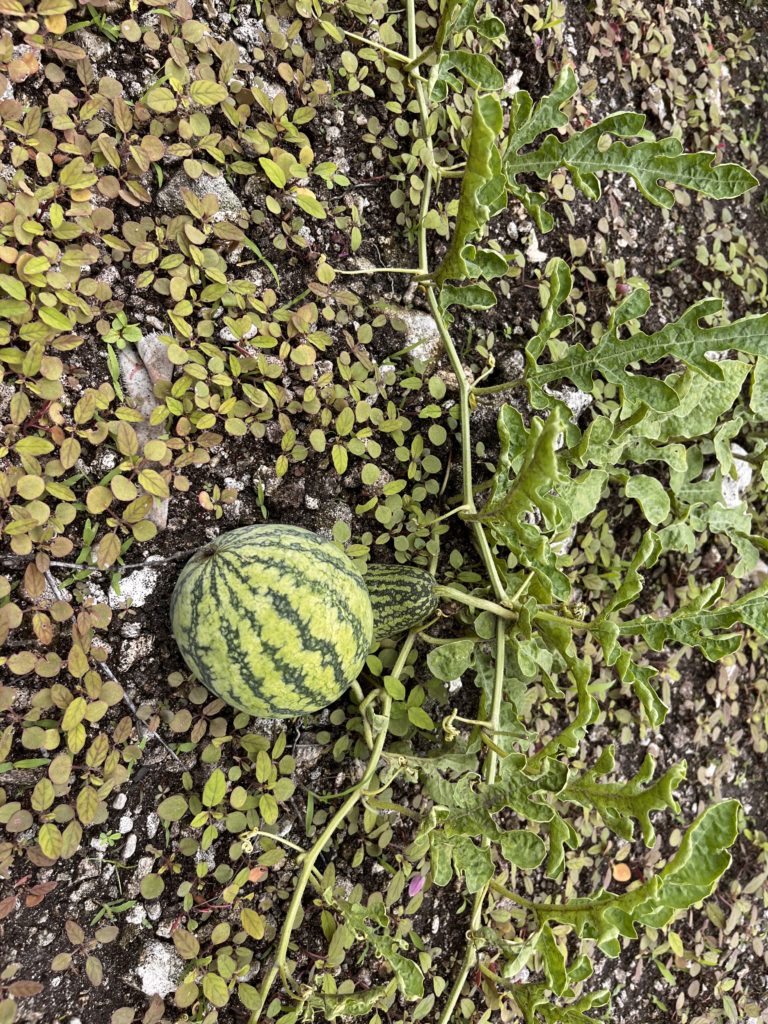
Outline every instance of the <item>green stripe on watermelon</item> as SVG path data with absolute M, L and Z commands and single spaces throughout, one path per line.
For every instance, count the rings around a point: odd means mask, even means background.
M 379 640 L 404 632 L 420 624 L 433 614 L 438 604 L 435 579 L 429 572 L 414 566 L 370 564 L 367 569 L 365 581 L 370 595 L 374 619 L 374 639 Z

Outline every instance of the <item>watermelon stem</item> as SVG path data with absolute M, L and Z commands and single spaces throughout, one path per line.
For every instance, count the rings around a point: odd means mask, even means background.
M 468 593 L 455 588 L 440 585 L 435 588 L 435 594 L 440 597 L 475 608 L 492 612 L 500 618 L 514 621 L 518 620 L 518 613 L 497 603 Z
M 292 991 L 287 971 L 287 957 L 291 939 L 302 903 L 304 893 L 314 871 L 316 862 L 336 831 L 355 806 L 366 794 L 366 789 L 377 769 L 387 737 L 393 698 L 385 691 L 381 691 L 382 705 L 380 713 L 381 726 L 377 734 L 365 772 L 353 790 L 331 818 L 314 844 L 301 858 L 301 868 L 281 930 L 274 962 L 265 977 L 259 993 L 259 1006 L 250 1019 L 257 1022 L 274 983 L 279 975 L 287 992 Z M 416 632 L 409 632 L 401 648 L 390 675 L 397 679 L 402 674 L 416 637 Z
M 504 689 L 506 638 L 504 622 L 498 618 L 496 625 L 496 641 L 494 677 L 490 708 L 485 708 L 485 698 L 481 700 L 480 714 L 487 714 L 491 735 L 499 732 L 501 711 Z M 479 960 L 476 945 L 470 942 L 466 947 L 463 961 L 439 1020 L 438 1024 L 446 1024 L 453 1019 L 453 1014 L 468 976 Z M 476 893 L 467 935 L 477 934 L 481 927 L 484 907 L 490 885 L 489 881 Z M 482 771 L 484 781 L 490 786 L 495 782 L 498 770 L 499 754 L 504 754 L 493 743 L 489 743 L 488 751 L 484 760 Z M 480 843 L 485 850 L 491 845 L 490 837 L 484 836 Z
M 364 712 L 366 707 L 364 694 L 358 681 L 354 680 L 350 687 L 350 691 L 357 702 L 358 708 L 361 718 L 365 741 L 369 751 L 373 746 L 373 737 L 370 723 Z

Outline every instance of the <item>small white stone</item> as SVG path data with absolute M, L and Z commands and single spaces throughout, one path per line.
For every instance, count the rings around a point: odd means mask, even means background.
M 753 477 L 753 469 L 750 463 L 738 458 L 738 454 L 745 454 L 744 449 L 737 445 L 733 445 L 732 449 L 737 478 L 724 477 L 722 483 L 723 501 L 727 508 L 736 508 L 743 499 L 744 494 L 751 484 Z
M 179 978 L 184 970 L 184 962 L 171 945 L 153 940 L 146 944 L 142 952 L 140 960 L 136 970 L 142 991 L 148 996 L 158 995 L 164 998 L 175 989 Z
M 143 857 L 138 860 L 134 874 L 133 881 L 134 883 L 138 883 L 151 873 L 154 861 L 153 857 Z
M 123 672 L 128 670 L 137 660 L 151 656 L 154 644 L 154 639 L 152 635 L 138 637 L 134 640 L 130 640 L 123 644 L 120 654 L 120 668 Z
M 125 915 L 124 920 L 128 923 L 136 925 L 141 925 L 146 919 L 146 914 L 143 903 L 137 903 L 136 905 L 128 910 Z
M 442 344 L 437 323 L 431 315 L 422 311 L 391 304 L 386 306 L 382 311 L 388 315 L 404 322 L 406 326 L 405 337 L 405 343 L 401 348 L 407 348 L 409 357 L 413 361 L 419 361 L 429 370 L 434 367 L 442 351 Z
M 153 592 L 157 584 L 159 576 L 157 570 L 148 567 L 137 570 L 123 577 L 120 581 L 120 596 L 110 589 L 108 597 L 110 607 L 115 608 L 123 607 L 129 604 L 133 607 L 142 607 Z
M 540 263 L 545 262 L 548 258 L 548 254 L 540 249 L 535 231 L 531 230 L 528 240 L 528 245 L 525 254 L 528 261 L 536 263 Z

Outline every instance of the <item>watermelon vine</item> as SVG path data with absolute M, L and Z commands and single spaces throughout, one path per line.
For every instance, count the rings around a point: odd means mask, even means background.
M 637 325 L 650 304 L 647 287 L 636 281 L 614 311 L 608 330 L 591 350 L 561 340 L 573 317 L 561 311 L 571 290 L 570 270 L 561 260 L 550 261 L 543 282 L 543 311 L 537 335 L 527 344 L 524 377 L 484 387 L 469 380 L 451 330 L 460 311 L 489 309 L 497 300 L 492 284 L 508 267 L 500 247 L 480 248 L 493 218 L 513 200 L 521 204 L 542 232 L 553 227 L 545 193 L 537 192 L 519 177 L 537 175 L 544 181 L 564 166 L 586 197 L 599 198 L 601 173 L 632 176 L 647 201 L 669 207 L 675 196 L 664 180 L 720 199 L 740 195 L 756 182 L 748 172 L 733 164 L 714 165 L 711 154 L 684 154 L 677 140 L 651 139 L 639 114 L 619 113 L 560 139 L 568 120 L 563 108 L 578 88 L 572 69 L 565 65 L 551 95 L 535 102 L 523 91 L 504 104 L 501 75 L 488 54 L 503 26 L 493 16 L 478 21 L 475 0 L 444 5 L 437 34 L 423 49 L 418 46 L 414 0 L 406 0 L 407 50 L 404 54 L 329 22 L 322 24 L 333 38 L 372 47 L 403 70 L 415 97 L 421 124 L 416 245 L 417 267 L 362 268 L 359 273 L 409 273 L 426 301 L 456 380 L 461 457 L 461 503 L 453 509 L 471 532 L 486 578 L 473 594 L 437 587 L 439 595 L 474 606 L 476 638 L 434 642 L 426 662 L 435 676 L 448 680 L 473 666 L 483 694 L 474 720 L 453 713 L 445 719 L 445 773 L 466 754 L 485 751 L 478 776 L 462 775 L 456 784 L 409 753 L 386 753 L 393 701 L 402 697 L 400 678 L 418 635 L 414 629 L 402 644 L 393 669 L 360 704 L 370 756 L 366 769 L 300 862 L 301 868 L 279 938 L 274 963 L 263 980 L 250 1023 L 278 1015 L 286 1024 L 306 1013 L 359 1016 L 389 1005 L 398 990 L 407 999 L 422 999 L 423 987 L 418 966 L 375 935 L 363 912 L 332 899 L 332 907 L 390 961 L 398 977 L 367 992 L 334 997 L 294 987 L 288 967 L 289 948 L 308 883 L 325 899 L 314 865 L 355 806 L 365 798 L 382 757 L 390 780 L 403 772 L 418 775 L 434 804 L 408 852 L 412 860 L 424 859 L 437 886 L 459 876 L 471 898 L 467 947 L 435 1020 L 451 1024 L 474 971 L 493 1007 L 508 1002 L 529 1024 L 596 1020 L 589 1012 L 608 1005 L 609 992 L 585 986 L 592 971 L 586 956 L 568 957 L 564 935 L 569 931 L 615 957 L 621 936 L 635 938 L 638 926 L 664 927 L 677 912 L 709 896 L 730 861 L 727 850 L 736 836 L 740 808 L 733 799 L 711 805 L 690 825 L 677 852 L 660 872 L 624 894 L 601 890 L 586 898 L 539 902 L 525 897 L 507 881 L 515 871 L 545 865 L 547 878 L 561 878 L 566 852 L 579 838 L 560 807 L 571 802 L 593 809 L 622 836 L 632 836 L 632 817 L 641 822 L 646 843 L 652 841 L 651 811 L 677 808 L 672 792 L 686 773 L 682 762 L 653 784 L 653 759 L 628 784 L 597 781 L 614 768 L 611 753 L 582 775 L 568 763 L 600 711 L 591 682 L 592 659 L 575 641 L 583 636 L 634 692 L 650 725 L 661 723 L 667 710 L 655 686 L 655 670 L 635 660 L 623 638 L 640 634 L 657 650 L 668 641 L 699 645 L 709 657 L 733 650 L 739 621 L 768 636 L 768 608 L 764 586 L 730 607 L 718 604 L 722 588 L 715 587 L 665 623 L 652 616 L 621 620 L 642 589 L 644 571 L 683 542 L 680 529 L 649 530 L 604 609 L 590 621 L 575 606 L 562 540 L 594 511 L 603 494 L 619 487 L 655 527 L 665 521 L 658 480 L 633 470 L 633 449 L 619 446 L 618 423 L 582 432 L 551 385 L 568 380 L 589 394 L 600 380 L 614 384 L 639 425 L 652 413 L 674 416 L 688 389 L 704 378 L 717 388 L 727 375 L 708 353 L 734 351 L 764 359 L 768 354 L 768 317 L 750 317 L 708 329 L 699 322 L 720 309 L 709 299 L 660 331 L 646 335 Z M 433 114 L 450 89 L 471 97 L 472 118 L 451 240 L 437 268 L 432 265 L 429 233 L 436 185 L 458 172 L 442 171 L 432 145 Z M 537 750 L 510 694 L 510 666 L 521 681 L 542 672 L 554 696 L 563 698 L 554 675 L 569 677 L 577 709 L 563 729 Z M 495 474 L 478 505 L 471 426 L 473 408 L 489 394 L 525 388 L 535 415 L 528 424 L 514 407 L 503 406 L 499 418 L 501 453 Z M 495 932 L 486 912 L 489 899 L 501 896 L 521 908 L 532 924 L 527 936 L 512 942 Z M 655 364 L 670 356 L 683 371 L 640 374 L 636 363 Z M 271 995 L 276 977 L 298 1002 L 293 1010 Z M 504 810 L 516 813 L 522 827 L 506 829 L 494 815 Z M 543 980 L 523 980 L 530 966 Z M 434 544 L 430 570 L 437 567 L 438 551 Z M 472 726 L 469 744 L 460 730 Z M 493 639 L 490 658 L 482 642 Z M 525 818 L 543 825 L 526 829 Z M 466 47 L 473 37 L 481 52 Z

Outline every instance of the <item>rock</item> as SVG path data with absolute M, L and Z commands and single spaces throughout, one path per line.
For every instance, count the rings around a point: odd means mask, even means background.
M 75 40 L 86 52 L 91 61 L 96 64 L 106 59 L 111 54 L 111 47 L 109 41 L 105 38 L 92 32 L 85 30 L 81 30 L 75 34 Z
M 120 668 L 121 672 L 125 672 L 137 661 L 143 661 L 152 655 L 155 644 L 155 639 L 153 635 L 143 635 L 133 639 L 129 640 L 122 644 L 120 650 Z
M 171 383 L 173 367 L 168 357 L 166 345 L 155 332 L 148 332 L 138 343 L 136 348 L 128 344 L 119 352 L 118 359 L 125 389 L 127 395 L 144 418 L 143 422 L 136 424 L 134 428 L 141 447 L 150 439 L 162 433 L 162 425 L 151 426 L 150 418 L 158 403 L 154 393 L 155 385 L 161 382 Z M 168 511 L 168 498 L 162 498 L 155 501 L 148 517 L 161 530 L 167 525 Z
M 332 501 L 323 502 L 320 511 L 320 515 L 317 521 L 316 529 L 319 534 L 330 539 L 332 536 L 333 525 L 338 521 L 344 522 L 351 526 L 353 519 L 353 512 L 349 505 L 341 501 Z
M 128 603 L 132 607 L 142 607 L 146 602 L 153 592 L 158 582 L 159 574 L 157 570 L 148 567 L 129 573 L 120 579 L 120 596 L 110 588 L 108 599 L 110 607 L 115 608 L 125 607 Z
M 141 989 L 148 996 L 158 995 L 164 998 L 175 989 L 184 970 L 184 962 L 173 946 L 154 939 L 147 942 L 142 951 L 136 971 Z
M 219 210 L 211 219 L 212 223 L 237 219 L 244 211 L 242 203 L 229 186 L 223 177 L 216 178 L 203 174 L 199 179 L 193 179 L 180 169 L 157 194 L 157 205 L 165 212 L 173 216 L 188 212 L 182 194 L 182 189 L 188 189 L 201 200 L 211 193 L 218 199 Z
M 249 50 L 265 45 L 269 40 L 269 34 L 266 29 L 263 20 L 259 19 L 246 18 L 238 23 L 232 33 L 234 38 L 240 43 L 249 48 Z M 265 93 L 266 91 L 260 81 L 256 83 Z
M 406 326 L 405 335 L 405 344 L 401 347 L 409 349 L 410 360 L 422 363 L 426 372 L 432 372 L 442 353 L 442 344 L 437 324 L 433 317 L 425 312 L 388 303 L 381 311 L 386 315 L 404 322 Z
M 724 477 L 722 483 L 723 501 L 727 508 L 736 508 L 743 499 L 745 493 L 751 484 L 753 477 L 753 469 L 750 463 L 738 458 L 738 454 L 746 454 L 744 449 L 735 443 L 731 449 L 734 456 L 734 461 L 736 472 L 736 478 Z
M 547 393 L 563 402 L 571 412 L 574 421 L 577 421 L 579 417 L 594 401 L 593 396 L 575 387 L 568 385 L 557 389 L 545 387 Z

